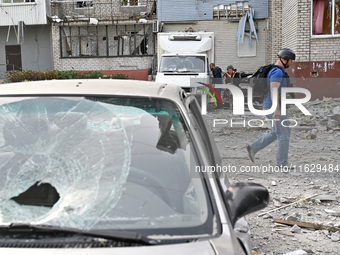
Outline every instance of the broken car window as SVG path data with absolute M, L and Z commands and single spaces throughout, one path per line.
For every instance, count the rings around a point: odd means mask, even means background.
M 49 97 L 3 98 L 0 108 L 0 224 L 20 223 L 41 224 L 82 229 L 156 229 L 196 227 L 206 224 L 209 212 L 205 189 L 200 178 L 190 178 L 190 165 L 195 158 L 187 129 L 176 106 L 169 101 L 147 98 Z

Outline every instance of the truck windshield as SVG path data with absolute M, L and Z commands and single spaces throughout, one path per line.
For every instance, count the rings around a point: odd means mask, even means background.
M 205 57 L 203 56 L 163 56 L 161 60 L 160 68 L 160 72 L 205 72 Z

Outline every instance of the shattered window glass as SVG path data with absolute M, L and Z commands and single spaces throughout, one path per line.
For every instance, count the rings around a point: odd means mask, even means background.
M 190 165 L 195 158 L 187 128 L 176 106 L 167 101 L 140 98 L 56 97 L 1 97 L 0 105 L 0 224 L 20 223 L 39 224 L 86 229 L 161 229 L 195 227 L 206 223 L 210 209 L 207 202 L 205 189 L 200 178 L 190 178 Z
M 327 1 L 323 0 L 313 0 L 313 21 L 312 25 L 313 35 L 338 35 L 340 32 L 340 0 L 331 0 Z

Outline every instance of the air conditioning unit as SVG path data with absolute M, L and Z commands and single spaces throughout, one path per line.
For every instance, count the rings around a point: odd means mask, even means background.
M 159 32 L 159 21 L 158 20 L 154 20 L 153 23 L 153 32 L 155 33 Z

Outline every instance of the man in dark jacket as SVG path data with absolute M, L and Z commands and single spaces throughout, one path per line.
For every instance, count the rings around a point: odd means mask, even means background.
M 212 72 L 214 80 L 214 84 L 221 84 L 222 82 L 222 71 L 220 67 L 217 66 L 216 67 L 214 63 L 210 63 L 210 69 Z

